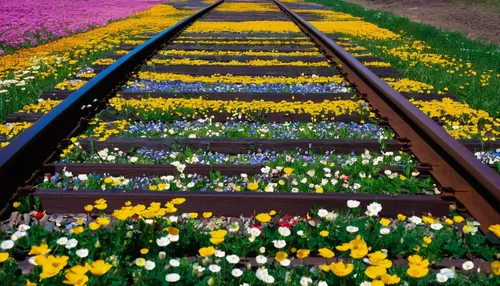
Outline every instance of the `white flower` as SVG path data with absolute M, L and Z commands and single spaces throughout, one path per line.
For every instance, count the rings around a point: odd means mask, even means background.
M 18 226 L 18 231 L 26 232 L 26 231 L 30 229 L 30 226 L 25 224 L 22 224 Z
M 278 230 L 279 234 L 284 237 L 288 237 L 291 233 L 290 229 L 289 229 L 286 227 L 279 227 Z
M 437 273 L 436 276 L 436 281 L 442 283 L 443 283 L 447 282 L 448 278 L 448 276 L 445 276 L 447 275 L 441 273 Z
M 28 262 L 33 265 L 37 266 L 37 262 L 36 264 L 35 259 L 36 256 L 31 256 L 30 258 L 29 256 Z
M 14 244 L 14 241 L 12 240 L 6 240 L 4 241 L 0 244 L 0 248 L 4 250 L 7 250 L 13 248 Z
M 383 226 L 380 230 L 380 234 L 385 235 L 390 233 L 390 228 L 384 227 Z
M 170 273 L 165 276 L 165 280 L 168 282 L 176 282 L 180 280 L 180 275 L 176 273 Z
M 208 268 L 211 272 L 216 273 L 220 272 L 221 268 L 220 266 L 215 264 L 211 264 Z
M 439 223 L 434 223 L 436 224 L 431 224 L 430 227 L 435 230 L 439 230 L 443 228 L 443 225 Z
M 264 166 L 266 167 L 261 168 L 261 172 L 265 174 L 268 174 L 270 172 L 271 168 L 268 166 Z
M 226 259 L 229 263 L 234 264 L 238 263 L 240 260 L 240 258 L 236 255 L 228 255 L 226 258 Z
M 360 286 L 372 286 L 372 283 L 368 281 L 365 281 L 361 283 Z
M 265 253 L 266 250 L 265 247 L 260 247 L 259 250 L 260 253 Z
M 314 177 L 315 175 L 315 169 L 312 169 L 306 172 L 308 176 L 309 175 L 310 177 Z
M 68 238 L 66 237 L 62 237 L 60 238 L 55 242 L 59 245 L 66 245 L 68 242 Z
M 325 209 L 322 209 L 318 210 L 318 216 L 320 216 L 322 218 L 326 216 L 329 212 Z
M 165 259 L 166 256 L 166 252 L 162 251 L 161 250 L 158 254 L 159 259 L 163 259 L 161 260 Z
M 280 249 L 286 246 L 286 242 L 283 240 L 273 240 L 274 247 Z
M 251 229 L 250 227 L 249 234 L 254 237 L 258 237 L 261 233 L 261 232 L 258 228 L 254 227 L 252 227 Z
M 475 267 L 474 266 L 474 265 L 472 261 L 466 261 L 468 262 L 464 262 L 462 265 L 462 268 L 465 270 L 470 270 Z
M 265 264 L 267 262 L 267 258 L 266 257 L 262 255 L 258 255 L 256 258 L 256 262 L 259 264 Z
M 179 235 L 174 235 L 168 234 L 167 237 L 170 241 L 171 242 L 177 242 L 179 239 Z
M 11 240 L 16 241 L 20 238 L 26 236 L 27 234 L 27 232 L 25 231 L 17 231 L 11 235 Z
M 240 277 L 243 273 L 243 271 L 239 269 L 233 269 L 231 272 L 232 276 L 236 277 Z
M 303 286 L 313 285 L 312 284 L 312 279 L 310 277 L 306 277 L 305 276 L 301 277 L 300 281 L 300 285 Z
M 77 240 L 72 238 L 73 239 L 69 239 L 65 246 L 67 249 L 71 249 L 77 246 L 78 242 Z
M 168 245 L 169 243 L 170 245 L 170 239 L 169 241 L 168 237 L 161 237 L 156 240 L 158 246 L 163 247 Z
M 134 157 L 130 157 L 129 161 L 133 163 L 137 162 L 138 161 L 138 157 L 132 156 Z
M 359 231 L 359 228 L 355 226 L 348 226 L 347 225 L 346 230 L 351 233 L 355 233 Z
M 81 258 L 84 258 L 88 256 L 89 252 L 89 250 L 87 249 L 80 249 L 76 251 L 76 255 Z
M 456 273 L 455 273 L 454 269 L 446 268 L 444 268 L 440 270 L 440 273 L 445 275 L 450 279 L 454 278 L 456 277 Z
M 180 266 L 180 264 L 179 260 L 175 259 L 171 259 L 170 258 L 169 263 L 172 267 L 176 267 Z
M 367 206 L 367 210 L 366 214 L 370 216 L 377 216 L 378 214 L 382 209 L 382 208 L 381 204 L 374 202 Z
M 154 269 L 156 265 L 155 262 L 148 260 L 145 263 L 144 268 L 147 270 L 152 270 Z
M 86 181 L 88 180 L 88 176 L 85 174 L 80 174 L 79 176 L 78 174 L 78 179 L 81 181 Z
M 225 256 L 225 252 L 220 250 L 216 250 L 215 252 L 215 256 L 221 258 Z
M 416 216 L 413 216 L 409 218 L 410 221 L 415 224 L 419 224 L 422 223 L 422 219 L 420 217 Z
M 303 230 L 299 230 L 298 232 L 297 230 L 297 235 L 302 237 L 303 235 L 304 237 L 304 231 Z
M 289 266 L 291 262 L 289 259 L 284 259 L 280 262 L 280 266 L 281 265 L 285 267 Z
M 325 281 L 319 281 L 318 284 L 318 286 L 328 286 L 327 282 Z

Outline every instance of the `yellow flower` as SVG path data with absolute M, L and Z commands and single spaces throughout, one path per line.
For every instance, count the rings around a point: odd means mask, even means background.
M 109 177 L 108 177 L 104 179 L 104 183 L 109 184 L 111 184 L 113 182 L 113 178 Z
M 223 229 L 219 230 L 210 232 L 211 238 L 210 237 L 210 242 L 216 245 L 217 245 L 224 241 L 224 238 L 227 234 L 227 230 L 224 230 Z
M 19 208 L 17 207 L 21 206 L 21 203 L 17 201 L 13 203 L 13 207 L 15 208 Z
M 30 252 L 29 251 L 28 255 L 44 255 L 50 252 L 52 250 L 50 249 L 49 249 L 47 244 L 45 243 L 41 243 L 40 246 L 32 246 Z
M 200 256 L 204 257 L 208 257 L 212 256 L 215 252 L 215 248 L 213 246 L 209 246 L 209 247 L 200 248 L 198 252 L 199 252 Z
M 402 214 L 398 214 L 397 217 L 399 221 L 404 222 L 405 221 L 407 217 L 406 216 Z
M 271 216 L 269 214 L 265 213 L 261 213 L 259 214 L 255 217 L 259 222 L 266 223 L 270 221 L 271 220 Z
M 105 203 L 100 203 L 102 204 L 98 204 L 94 205 L 95 208 L 99 210 L 105 210 L 107 208 L 107 204 Z
M 269 215 L 273 216 L 276 215 L 277 212 L 275 210 L 271 210 L 269 213 Z
M 491 264 L 492 271 L 493 275 L 498 276 L 500 276 L 500 261 L 493 261 Z
M 198 213 L 194 212 L 191 212 L 189 215 L 190 218 L 195 219 L 198 217 Z
M 75 274 L 81 275 L 85 275 L 89 270 L 89 266 L 88 265 L 84 266 L 80 265 L 76 265 L 72 267 L 66 272 L 71 272 Z
M 355 240 L 353 240 L 349 242 L 351 251 L 350 256 L 356 259 L 362 258 L 368 254 L 368 248 L 366 242 L 362 239 L 360 235 L 357 235 Z
M 76 221 L 77 225 L 81 226 L 82 224 L 83 226 L 84 220 L 80 218 L 81 219 L 79 219 Z
M 350 249 L 351 247 L 350 243 L 343 243 L 342 245 L 338 246 L 336 246 L 336 249 L 340 251 L 346 251 Z
M 303 259 L 309 256 L 310 252 L 310 250 L 306 249 L 299 249 L 296 254 L 297 257 L 301 259 Z
M 109 225 L 110 221 L 108 218 L 104 217 L 98 217 L 96 220 L 97 223 L 102 226 L 106 226 Z
M 137 258 L 135 262 L 136 265 L 140 267 L 143 267 L 145 265 L 146 261 L 144 258 Z
M 388 274 L 384 274 L 386 275 L 383 275 L 381 280 L 382 280 L 383 283 L 390 285 L 399 283 L 402 280 L 396 274 L 392 275 Z
M 320 232 L 320 236 L 325 237 L 327 237 L 329 234 L 329 232 L 325 230 L 324 230 Z
M 280 263 L 281 262 L 288 257 L 288 254 L 282 251 L 278 251 L 275 256 L 275 260 Z
M 425 224 L 433 224 L 435 221 L 435 219 L 430 216 L 424 216 L 423 215 L 422 220 Z
M 30 281 L 31 280 L 26 280 L 26 282 L 25 286 L 37 286 L 37 284 Z
M 365 273 L 369 278 L 374 279 L 378 279 L 380 278 L 387 273 L 387 272 L 386 268 L 378 266 L 369 266 L 365 271 Z
M 171 200 L 171 203 L 175 205 L 179 205 L 183 204 L 186 200 L 185 198 L 173 198 L 175 199 Z
M 91 204 L 87 205 L 84 207 L 85 211 L 90 212 L 92 211 L 94 207 L 92 206 L 94 205 L 89 205 Z
M 387 254 L 384 253 L 380 251 L 376 251 L 376 252 L 368 254 L 368 257 L 371 265 L 378 266 L 386 268 L 388 268 L 392 267 L 392 261 L 387 259 L 386 260 Z
M 319 250 L 318 248 L 319 255 L 323 257 L 328 259 L 329 258 L 335 257 L 334 256 L 334 252 L 327 248 L 320 248 Z
M 421 278 L 427 275 L 429 271 L 429 269 L 428 268 L 420 267 L 410 267 L 407 269 L 407 273 L 410 277 L 417 278 Z
M 149 249 L 147 248 L 142 248 L 140 251 L 140 253 L 144 255 L 148 253 L 149 251 Z
M 461 216 L 454 216 L 453 219 L 454 222 L 459 223 L 463 222 L 464 220 L 465 219 Z
M 77 274 L 72 272 L 67 272 L 65 275 L 66 280 L 63 281 L 64 284 L 75 285 L 86 285 L 89 279 L 88 276 L 84 275 Z
M 101 226 L 101 225 L 95 222 L 91 222 L 89 225 L 89 228 L 94 231 L 99 229 Z
M 9 257 L 9 253 L 7 252 L 0 252 L 0 263 L 2 263 L 8 259 Z
M 330 271 L 330 267 L 328 265 L 324 264 L 323 263 L 320 267 L 321 270 L 325 272 L 329 272 Z
M 92 274 L 97 276 L 101 276 L 108 272 L 112 267 L 112 265 L 108 263 L 107 263 L 103 260 L 98 260 L 96 261 L 95 261 L 91 264 L 89 269 Z M 89 266 L 88 263 L 87 266 Z
M 500 224 L 494 224 L 496 225 L 492 225 L 487 229 L 489 230 L 496 236 L 499 238 L 500 238 Z
M 431 237 L 427 236 L 424 236 L 423 240 L 426 245 L 427 243 L 427 245 L 431 243 L 432 241 Z
M 445 220 L 445 222 L 446 224 L 451 225 L 455 222 L 454 221 L 448 218 Z
M 212 215 L 212 212 L 204 212 L 203 215 L 203 217 L 207 219 L 211 217 L 212 217 L 213 213 Z
M 286 167 L 288 168 L 284 168 L 284 170 L 285 174 L 289 175 L 295 170 L 292 168 Z
M 56 257 L 51 255 L 47 257 L 43 255 L 39 255 L 35 256 L 35 263 L 40 266 L 42 267 L 42 272 L 40 275 L 40 279 L 44 279 L 52 277 L 57 275 L 67 264 L 68 256 L 58 256 Z
M 416 254 L 408 257 L 409 267 L 416 267 L 425 268 L 429 267 L 429 261 L 426 259 L 424 259 L 419 255 Z
M 168 227 L 167 230 L 170 235 L 175 236 L 179 234 L 180 230 L 178 228 L 174 227 Z
M 387 226 L 392 222 L 388 219 L 384 218 L 382 218 L 379 222 L 380 224 L 386 227 Z
M 256 182 L 253 182 L 248 184 L 248 189 L 252 191 L 257 190 L 259 186 Z
M 354 267 L 354 265 L 352 264 L 345 264 L 341 261 L 337 263 L 332 263 L 330 264 L 330 268 L 335 275 L 339 277 L 344 277 L 348 275 L 353 271 Z
M 82 226 L 79 226 L 71 229 L 71 233 L 75 234 L 79 234 L 83 233 L 84 229 Z

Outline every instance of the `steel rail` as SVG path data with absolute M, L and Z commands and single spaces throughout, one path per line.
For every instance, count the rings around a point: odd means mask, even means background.
M 24 186 L 26 180 L 43 167 L 43 163 L 57 147 L 61 140 L 67 137 L 70 133 L 79 123 L 81 118 L 87 118 L 97 112 L 97 102 L 104 99 L 118 87 L 137 68 L 149 57 L 164 44 L 176 37 L 179 33 L 191 24 L 224 1 L 220 0 L 191 15 L 153 37 L 118 60 L 75 92 L 17 137 L 7 146 L 0 151 L 0 178 L 2 182 L 2 190 L 0 194 L 0 210 L 4 208 L 9 200 L 15 193 L 18 187 Z
M 455 197 L 481 224 L 481 230 L 486 232 L 488 227 L 492 224 L 500 223 L 500 176 L 487 166 L 478 161 L 472 153 L 464 146 L 450 136 L 447 132 L 390 86 L 379 78 L 359 61 L 322 33 L 278 0 L 273 0 L 278 7 L 286 14 L 315 42 L 325 50 L 326 54 L 332 58 L 346 75 L 347 79 L 354 84 L 360 93 L 365 94 L 368 101 L 378 112 L 383 117 L 387 117 L 390 125 L 401 138 L 409 139 L 412 143 L 410 149 L 420 162 L 430 164 L 433 168 L 432 175 L 444 189 L 453 192 Z

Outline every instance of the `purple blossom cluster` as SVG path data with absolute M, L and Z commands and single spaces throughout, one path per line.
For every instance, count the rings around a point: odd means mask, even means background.
M 175 92 L 255 92 L 296 93 L 342 93 L 350 91 L 349 87 L 343 84 L 330 83 L 322 84 L 318 83 L 298 84 L 283 84 L 279 83 L 271 84 L 240 84 L 218 83 L 187 82 L 175 81 L 171 81 L 157 82 L 145 80 L 135 81 L 133 84 L 123 87 L 123 91 L 136 91 Z
M 86 31 L 94 27 L 102 26 L 117 19 L 124 18 L 141 11 L 149 8 L 156 4 L 163 2 L 159 0 L 110 0 L 106 1 L 92 0 L 48 0 L 44 1 L 28 0 L 7 1 L 0 1 L 0 55 L 4 53 L 6 48 L 11 48 L 15 49 L 25 46 L 34 46 L 49 40 L 67 36 L 76 32 Z

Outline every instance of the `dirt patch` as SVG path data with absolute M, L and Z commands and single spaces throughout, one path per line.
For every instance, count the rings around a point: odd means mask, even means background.
M 344 0 L 344 1 L 360 5 L 366 8 L 374 9 L 378 9 L 394 13 L 398 15 L 407 17 L 411 20 L 417 22 L 431 25 L 441 29 L 457 31 L 462 33 L 468 37 L 500 45 L 500 5 L 494 4 L 481 3 L 477 1 L 459 1 L 437 0 Z

